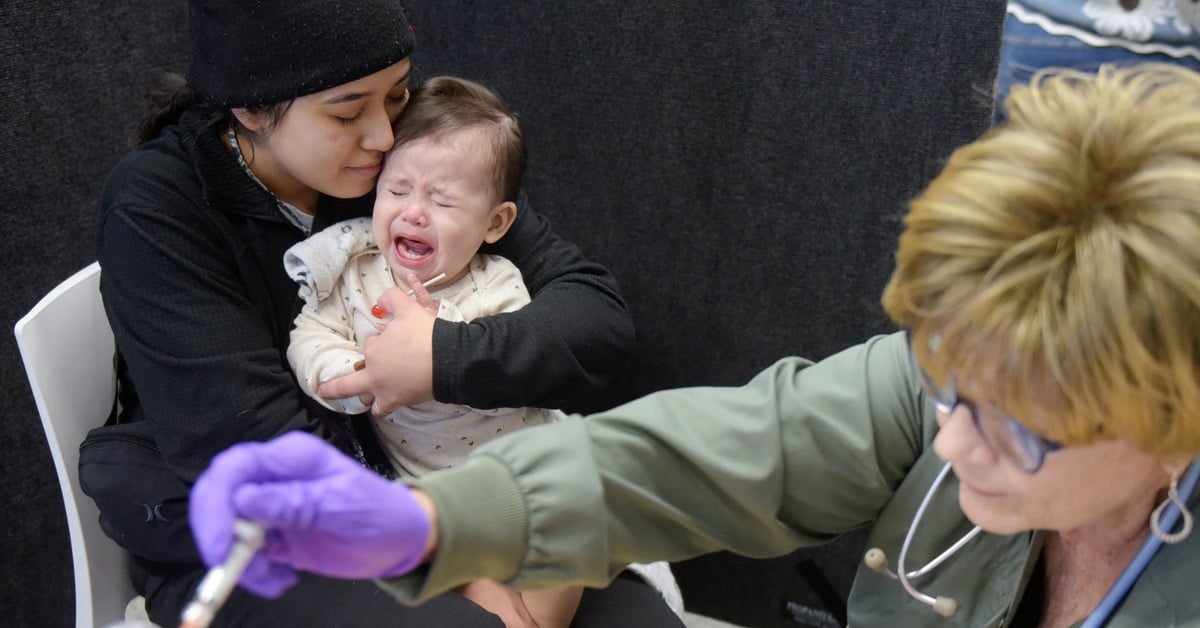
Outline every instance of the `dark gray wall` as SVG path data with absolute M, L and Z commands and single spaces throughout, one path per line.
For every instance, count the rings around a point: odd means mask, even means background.
M 97 199 L 106 173 L 131 143 L 148 78 L 159 68 L 179 66 L 184 60 L 184 4 L 159 0 L 124 0 L 109 2 L 86 0 L 3 0 L 0 4 L 0 198 L 4 199 L 0 264 L 5 299 L 0 304 L 0 410 L 5 452 L 0 458 L 0 518 L 0 625 L 27 627 L 73 626 L 73 575 L 61 497 L 49 453 L 11 332 L 14 322 L 58 282 L 95 259 L 94 235 L 97 224 Z
M 900 0 L 890 2 L 665 0 L 649 3 L 600 0 L 586 3 L 408 0 L 420 47 L 414 59 L 419 75 L 454 72 L 496 87 L 523 119 L 534 156 L 527 187 L 533 206 L 553 219 L 557 229 L 615 272 L 636 316 L 642 349 L 638 366 L 610 402 L 661 388 L 695 384 L 739 384 L 783 354 L 819 357 L 889 327 L 877 304 L 905 203 L 933 176 L 951 149 L 983 131 L 1003 8 L 1002 1 Z M 93 259 L 96 201 L 105 173 L 125 149 L 142 108 L 140 97 L 159 69 L 183 69 L 186 58 L 182 1 L 140 0 L 109 2 L 6 0 L 0 6 L 0 198 L 5 198 L 3 323 L 7 328 L 53 285 Z M 4 446 L 0 539 L 0 615 L 8 626 L 66 626 L 73 620 L 70 561 L 58 487 L 11 333 L 0 333 Z M 814 558 L 839 588 L 844 587 L 859 550 L 854 535 L 829 549 L 758 562 L 717 553 L 677 567 L 690 607 L 751 625 L 783 625 L 784 600 L 812 600 L 795 567 L 799 559 Z

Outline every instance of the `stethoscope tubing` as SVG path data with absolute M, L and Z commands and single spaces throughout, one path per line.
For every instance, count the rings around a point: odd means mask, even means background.
M 908 580 L 923 576 L 949 558 L 982 531 L 979 525 L 975 527 L 937 557 L 919 569 L 911 572 L 905 571 L 905 562 L 911 542 L 929 504 L 952 468 L 951 463 L 945 463 L 923 498 L 913 518 L 901 548 L 894 576 L 909 595 L 937 610 L 939 602 L 946 601 L 956 607 L 952 599 L 932 596 L 918 591 Z M 1097 606 L 1081 624 L 1081 628 L 1098 628 L 1105 623 L 1144 571 L 1164 542 L 1157 536 L 1151 534 Z M 1191 463 L 1181 478 L 1178 487 L 1179 494 L 1186 503 L 1200 479 L 1200 457 Z M 1164 530 L 1173 530 L 1182 512 L 1172 502 L 1164 511 L 1161 525 Z
M 975 527 L 938 556 L 919 569 L 912 572 L 906 572 L 905 565 L 907 554 L 916 531 L 933 496 L 951 470 L 952 465 L 946 462 L 922 500 L 914 516 L 901 548 L 897 562 L 897 579 L 910 595 L 925 600 L 929 605 L 934 603 L 934 597 L 919 592 L 907 580 L 920 577 L 929 572 L 950 557 L 982 531 L 979 525 Z
M 1098 628 L 1104 624 L 1135 583 L 1164 542 L 1154 534 L 1151 534 L 1094 610 L 1081 624 L 1081 628 Z M 1200 477 L 1200 459 L 1192 462 L 1180 480 L 1179 493 L 1185 503 L 1190 497 Z M 1172 530 L 1182 513 L 1172 502 L 1163 513 L 1162 526 L 1164 530 Z

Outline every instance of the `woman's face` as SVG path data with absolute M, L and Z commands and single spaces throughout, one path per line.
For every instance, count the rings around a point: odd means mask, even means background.
M 962 404 L 949 413 L 937 412 L 940 430 L 934 442 L 935 452 L 950 464 L 960 482 L 959 499 L 963 511 L 972 522 L 993 533 L 1008 534 L 1037 529 L 1065 532 L 1083 530 L 1094 525 L 1125 528 L 1131 523 L 1144 525 L 1170 477 L 1162 461 L 1138 449 L 1127 439 L 1106 440 L 1083 446 L 1066 447 L 1048 454 L 1040 471 L 1030 474 L 1001 459 L 980 435 L 968 410 Z M 980 413 L 996 412 L 982 407 Z M 977 391 L 963 391 L 967 395 Z
M 296 98 L 273 126 L 263 116 L 235 108 L 234 113 L 247 128 L 254 133 L 251 146 L 242 145 L 243 153 L 253 172 L 274 193 L 282 199 L 310 213 L 314 211 L 318 193 L 340 198 L 352 198 L 364 195 L 373 189 L 382 164 L 384 154 L 393 145 L 392 125 L 407 104 L 410 61 L 405 59 L 376 73 L 330 89 Z

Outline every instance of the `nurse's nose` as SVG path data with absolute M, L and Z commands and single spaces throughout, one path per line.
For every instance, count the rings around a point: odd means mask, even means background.
M 959 404 L 948 413 L 937 410 L 939 430 L 933 442 L 934 450 L 941 459 L 947 462 L 970 462 L 974 464 L 991 464 L 998 460 L 997 455 L 983 438 L 976 425 L 972 410 L 965 404 Z

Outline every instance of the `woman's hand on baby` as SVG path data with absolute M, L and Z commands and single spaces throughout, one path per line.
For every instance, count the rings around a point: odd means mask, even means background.
M 410 288 L 406 294 L 422 306 L 432 311 L 436 316 L 439 306 L 439 301 L 432 298 L 427 288 L 414 273 L 408 273 L 405 278 Z M 372 315 L 379 321 L 375 323 L 376 330 L 382 332 L 392 319 L 390 310 L 382 304 L 382 299 L 370 308 Z M 444 273 L 437 276 L 431 283 L 444 277 Z
M 235 518 L 261 523 L 266 529 L 266 543 L 255 556 L 239 581 L 245 588 L 261 596 L 276 598 L 296 582 L 296 571 L 305 571 L 336 578 L 359 579 L 398 576 L 418 566 L 436 545 L 434 510 L 429 499 L 404 485 L 390 482 L 355 462 L 321 439 L 306 433 L 292 432 L 265 443 L 239 443 L 217 456 L 197 481 L 190 495 L 189 518 L 197 546 L 207 565 L 222 563 L 232 547 Z
M 385 314 L 385 323 L 379 334 L 364 341 L 364 369 L 324 382 L 317 391 L 327 400 L 367 394 L 373 396 L 372 413 L 378 416 L 386 415 L 401 406 L 413 405 L 433 399 L 433 369 L 432 340 L 437 304 L 419 282 L 415 282 L 412 297 L 400 288 L 391 288 L 379 298 L 377 305 Z
M 414 294 L 416 301 L 399 288 L 390 289 L 380 297 L 379 302 L 391 315 L 387 328 L 365 342 L 364 349 L 367 373 L 372 375 L 370 391 L 375 397 L 372 412 L 383 416 L 401 406 L 412 405 L 433 399 L 433 330 L 436 317 L 436 307 L 426 290 L 418 282 Z
M 427 288 L 414 273 L 408 273 L 405 280 L 409 283 L 411 297 L 415 299 L 418 304 L 430 310 L 436 315 L 438 308 L 438 301 L 432 298 Z M 430 280 L 432 284 L 444 276 L 444 273 Z

